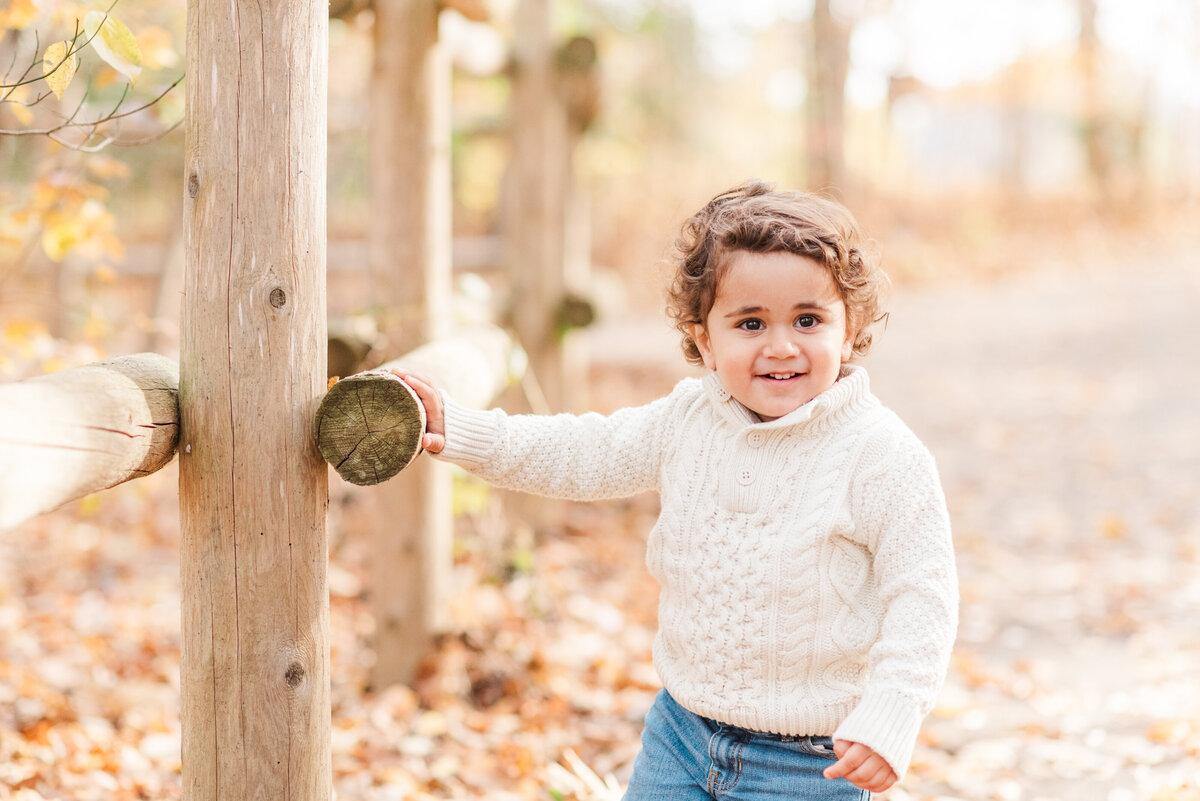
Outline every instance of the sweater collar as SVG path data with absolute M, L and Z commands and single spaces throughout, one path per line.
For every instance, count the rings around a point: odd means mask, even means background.
M 871 397 L 867 372 L 861 365 L 847 364 L 841 367 L 839 378 L 833 386 L 807 403 L 784 416 L 772 421 L 763 422 L 750 410 L 734 398 L 723 385 L 715 371 L 708 372 L 702 380 L 707 394 L 724 416 L 739 427 L 754 426 L 766 429 L 790 427 L 828 419 L 836 412 L 851 409 L 869 401 Z

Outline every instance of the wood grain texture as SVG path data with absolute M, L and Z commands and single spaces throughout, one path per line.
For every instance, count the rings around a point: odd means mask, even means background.
M 0 386 L 0 488 L 0 530 L 8 529 L 36 515 L 98 491 L 158 471 L 174 457 L 179 431 L 178 393 L 179 369 L 175 362 L 159 354 L 143 353 L 91 364 Z
M 329 631 L 326 528 L 327 470 L 312 438 L 312 419 L 325 388 L 326 113 L 328 5 L 316 0 L 236 0 L 214 4 L 190 0 L 187 13 L 187 126 L 184 181 L 185 275 L 181 321 L 180 462 L 182 617 L 182 790 L 184 801 L 327 800 L 331 797 Z
M 337 381 L 321 402 L 316 417 L 316 437 L 322 457 L 348 482 L 362 486 L 378 484 L 390 478 L 410 464 L 420 452 L 420 440 L 425 428 L 425 411 L 415 393 L 399 378 L 385 371 L 368 371 Z

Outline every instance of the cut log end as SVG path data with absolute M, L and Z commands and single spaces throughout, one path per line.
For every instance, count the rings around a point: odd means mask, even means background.
M 323 458 L 348 482 L 362 486 L 378 484 L 394 476 L 412 462 L 420 452 L 420 442 L 426 423 L 424 407 L 410 387 L 391 373 L 374 371 L 347 377 L 334 384 L 321 402 L 316 415 L 316 434 L 318 447 Z

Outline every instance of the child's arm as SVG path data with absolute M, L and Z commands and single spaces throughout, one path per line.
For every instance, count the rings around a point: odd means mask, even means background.
M 508 415 L 498 408 L 486 411 L 464 408 L 423 377 L 400 368 L 394 372 L 415 391 L 426 410 L 427 424 L 421 446 L 442 459 L 453 462 L 497 486 L 553 497 L 582 500 L 623 497 L 658 488 L 660 460 L 676 412 L 699 394 L 699 382 L 681 383 L 672 394 L 640 407 L 622 409 L 607 416 L 593 413 L 578 415 Z
M 865 745 L 884 758 L 899 777 L 907 770 L 922 721 L 935 704 L 947 670 L 958 622 L 958 585 L 949 517 L 933 457 L 910 431 L 878 438 L 865 449 L 855 486 L 855 521 L 862 544 L 872 552 L 872 570 L 883 611 L 879 635 L 869 654 L 869 679 L 859 704 L 839 726 L 833 738 Z

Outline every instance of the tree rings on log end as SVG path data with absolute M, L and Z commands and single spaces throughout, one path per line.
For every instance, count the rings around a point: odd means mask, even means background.
M 420 442 L 426 426 L 425 410 L 415 392 L 394 374 L 384 371 L 369 371 L 344 378 L 333 385 L 320 404 L 316 416 L 316 434 L 318 447 L 323 458 L 334 467 L 343 479 L 353 484 L 365 486 L 377 484 L 389 479 L 412 462 L 421 451 Z

